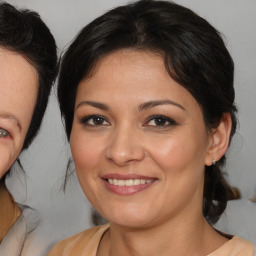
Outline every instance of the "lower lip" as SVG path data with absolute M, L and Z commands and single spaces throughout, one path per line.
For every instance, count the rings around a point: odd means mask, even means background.
M 112 184 L 110 184 L 107 180 L 103 179 L 103 181 L 106 187 L 109 191 L 119 195 L 131 195 L 142 191 L 152 186 L 155 181 L 149 182 L 151 183 L 137 185 L 131 186 L 119 186 Z

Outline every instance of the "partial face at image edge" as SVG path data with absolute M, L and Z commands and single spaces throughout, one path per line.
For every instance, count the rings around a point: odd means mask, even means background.
M 0 99 L 0 178 L 2 178 L 16 160 L 20 153 L 29 127 L 34 109 L 38 90 L 38 75 L 36 70 L 22 55 L 6 49 L 0 46 L 0 92 L 1 90 Z

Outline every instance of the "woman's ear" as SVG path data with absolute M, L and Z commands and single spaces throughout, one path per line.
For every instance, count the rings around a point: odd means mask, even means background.
M 229 113 L 224 113 L 221 118 L 220 122 L 217 128 L 213 128 L 211 131 L 210 140 L 208 151 L 205 160 L 205 165 L 209 166 L 213 164 L 214 162 L 220 160 L 227 150 L 229 145 L 230 134 L 232 126 L 232 122 L 231 117 Z

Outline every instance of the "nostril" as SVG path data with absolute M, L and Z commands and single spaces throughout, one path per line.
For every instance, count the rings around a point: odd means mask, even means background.
M 137 135 L 136 130 L 132 130 L 128 127 L 129 128 L 125 127 L 121 126 L 123 127 L 119 127 L 119 131 L 112 134 L 105 152 L 105 157 L 110 161 L 114 162 L 118 165 L 121 166 L 133 163 L 137 161 L 139 161 L 143 159 L 145 154 L 143 153 L 145 152 L 138 134 Z

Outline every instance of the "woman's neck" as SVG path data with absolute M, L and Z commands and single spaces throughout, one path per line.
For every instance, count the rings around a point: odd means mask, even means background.
M 13 198 L 6 187 L 4 180 L 0 180 L 0 242 L 1 242 L 9 230 L 15 222 L 20 215 L 21 211 L 18 207 Z
M 153 256 L 157 255 L 162 256 L 172 255 L 179 256 L 188 256 L 186 255 L 195 256 L 204 256 L 209 254 L 229 240 L 219 234 L 204 220 L 203 216 L 202 216 L 196 220 L 190 221 L 187 219 L 171 221 L 162 225 L 158 225 L 147 229 L 141 230 L 121 228 L 114 225 L 110 225 L 110 229 L 104 236 L 102 240 L 98 251 L 97 256 L 112 256 L 116 255 L 129 256 Z

